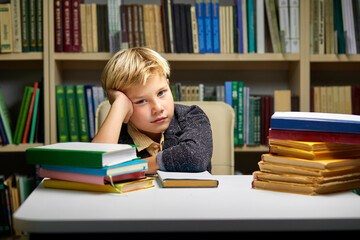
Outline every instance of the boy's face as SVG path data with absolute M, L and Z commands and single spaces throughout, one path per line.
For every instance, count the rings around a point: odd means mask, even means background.
M 163 75 L 156 71 L 147 79 L 147 83 L 144 85 L 139 85 L 131 87 L 124 92 L 133 104 L 133 113 L 130 120 L 140 131 L 157 142 L 162 132 L 164 132 L 168 127 L 172 119 L 174 112 L 174 105 L 172 93 L 171 93 L 168 80 Z

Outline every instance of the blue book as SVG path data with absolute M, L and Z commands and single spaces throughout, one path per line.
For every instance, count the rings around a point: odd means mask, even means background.
M 198 29 L 199 47 L 199 53 L 206 53 L 205 42 L 204 24 L 203 9 L 204 5 L 202 0 L 196 0 L 196 13 Z
M 205 0 L 204 6 L 206 6 L 202 9 L 203 11 L 204 17 L 205 35 L 205 40 L 206 52 L 208 53 L 212 53 L 213 51 L 213 42 L 212 37 L 213 39 L 212 26 L 212 5 L 210 1 L 211 0 Z
M 230 104 L 228 105 L 232 106 L 232 81 L 225 81 L 225 103 Z
M 238 23 L 238 33 L 239 39 L 238 37 L 239 49 L 239 53 L 244 53 L 243 36 L 244 38 L 243 29 L 242 23 L 243 25 L 242 16 L 242 1 L 244 0 L 237 0 L 237 11 L 238 19 L 237 17 Z
M 90 85 L 86 85 L 84 86 L 85 92 L 86 101 L 87 111 L 87 115 L 89 127 L 89 135 L 90 141 L 94 138 L 95 134 L 95 114 L 96 114 L 93 103 L 93 97 L 92 86 Z
M 360 134 L 360 115 L 341 114 L 329 113 L 307 112 L 275 112 L 271 118 L 271 129 L 289 130 L 306 131 L 332 132 L 343 133 L 353 133 Z
M 255 27 L 254 8 L 254 4 L 253 0 L 248 0 L 247 4 L 248 8 L 248 29 L 249 53 L 254 53 L 256 52 L 255 45 Z
M 220 41 L 219 22 L 219 4 L 218 0 L 212 0 L 212 20 L 213 44 L 213 52 L 216 53 L 220 53 Z
M 41 165 L 41 168 L 48 170 L 67 172 L 93 175 L 102 176 L 110 176 L 108 175 L 114 176 L 118 175 L 123 174 L 147 170 L 147 161 L 145 160 L 135 159 L 136 160 L 132 160 L 118 164 L 110 166 L 100 168 L 78 167 L 74 166 L 54 165 Z

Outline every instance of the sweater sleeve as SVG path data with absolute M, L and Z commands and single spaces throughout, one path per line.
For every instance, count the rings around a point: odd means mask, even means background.
M 209 120 L 205 113 L 200 108 L 196 106 L 187 107 L 182 105 L 181 109 L 174 114 L 174 123 L 168 133 L 168 139 L 165 139 L 165 144 L 168 143 L 167 147 L 163 149 L 161 159 L 165 169 L 168 171 L 175 171 L 198 172 L 207 170 L 211 173 L 211 160 L 213 148 L 212 132 Z

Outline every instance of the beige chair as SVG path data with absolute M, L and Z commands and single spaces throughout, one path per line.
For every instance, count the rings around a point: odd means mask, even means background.
M 211 161 L 212 163 L 212 174 L 217 175 L 234 175 L 234 143 L 233 139 L 234 117 L 234 113 L 233 108 L 223 102 L 208 102 L 196 101 L 194 102 L 177 102 L 178 104 L 189 105 L 198 105 L 207 115 L 210 121 L 212 129 L 213 137 L 213 156 Z M 95 122 L 96 132 L 97 132 L 102 123 L 105 119 L 110 108 L 110 104 L 107 100 L 99 105 L 96 112 Z

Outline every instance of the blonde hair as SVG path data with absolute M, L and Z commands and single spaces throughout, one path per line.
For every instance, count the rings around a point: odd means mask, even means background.
M 106 91 L 109 89 L 113 89 L 123 91 L 132 86 L 140 84 L 145 84 L 148 77 L 156 71 L 168 78 L 170 74 L 170 68 L 168 62 L 158 53 L 148 48 L 142 47 L 136 47 L 122 50 L 118 52 L 109 60 L 104 69 L 101 78 L 102 87 Z

